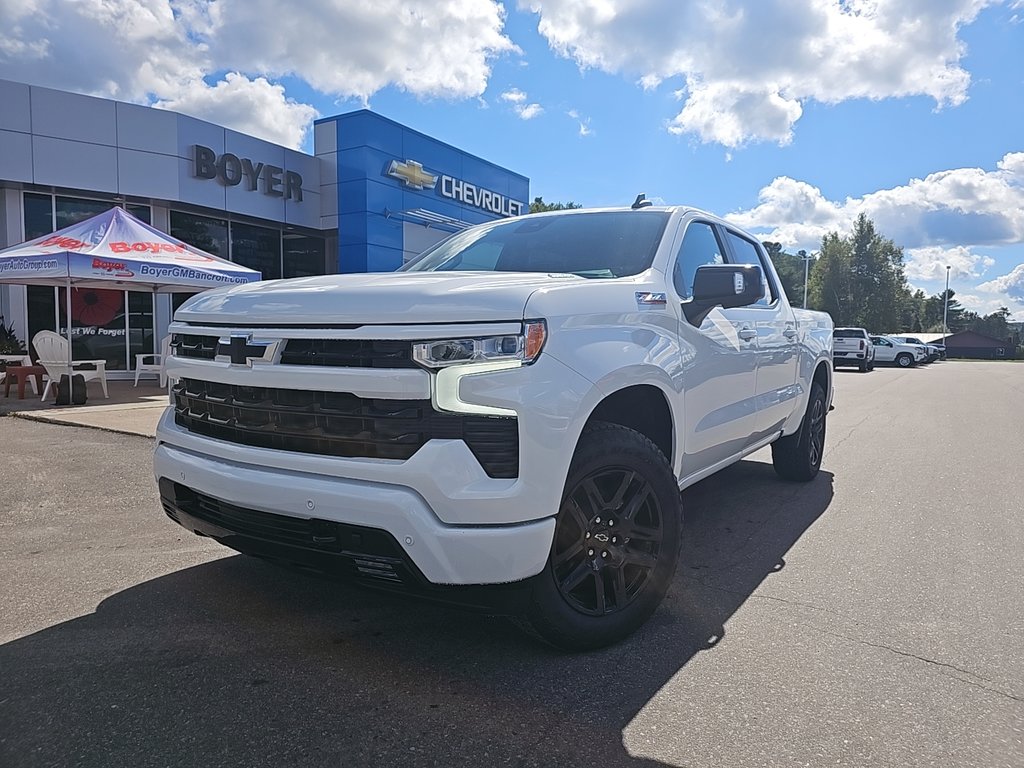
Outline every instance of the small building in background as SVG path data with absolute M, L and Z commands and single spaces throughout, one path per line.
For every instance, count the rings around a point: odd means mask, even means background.
M 966 330 L 944 336 L 940 334 L 918 334 L 926 343 L 945 344 L 947 358 L 990 359 L 1006 359 L 1015 357 L 1015 347 L 1012 341 L 1008 339 L 997 339 L 974 331 Z

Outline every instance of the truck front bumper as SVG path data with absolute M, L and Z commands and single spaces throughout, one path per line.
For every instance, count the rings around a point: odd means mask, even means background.
M 426 593 L 441 585 L 486 585 L 516 583 L 540 573 L 547 559 L 556 525 L 553 518 L 506 525 L 450 525 L 442 523 L 419 494 L 406 487 L 256 466 L 196 453 L 163 442 L 156 447 L 154 464 L 164 509 L 171 518 L 191 531 L 214 538 L 237 550 L 323 571 L 349 573 L 372 585 Z M 456 597 L 455 602 L 476 602 Z

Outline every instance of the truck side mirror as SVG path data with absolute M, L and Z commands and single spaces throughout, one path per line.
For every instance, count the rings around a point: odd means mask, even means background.
M 697 268 L 693 285 L 692 299 L 682 304 L 684 314 L 691 325 L 698 326 L 716 305 L 725 308 L 748 306 L 755 303 L 763 297 L 764 291 L 761 267 L 756 265 L 719 264 L 721 265 L 704 265 Z

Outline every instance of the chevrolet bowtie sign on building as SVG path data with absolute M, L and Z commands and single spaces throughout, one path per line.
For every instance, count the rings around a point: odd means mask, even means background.
M 404 162 L 393 160 L 388 167 L 387 175 L 402 181 L 410 188 L 418 190 L 434 188 L 438 177 L 425 171 L 421 163 L 412 160 Z
M 321 205 L 326 212 L 337 205 L 337 216 L 325 214 L 325 226 L 337 226 L 339 272 L 394 271 L 446 237 L 467 227 L 525 213 L 530 199 L 529 178 L 367 110 L 316 120 L 314 137 L 317 155 L 329 177 L 322 181 Z M 248 147 L 231 150 L 249 153 Z
M 413 160 L 400 161 L 392 160 L 385 175 L 401 180 L 409 188 L 418 190 L 435 189 L 439 177 L 441 183 L 438 191 L 441 196 L 505 217 L 517 216 L 523 212 L 523 203 L 495 192 L 447 175 L 436 175 L 426 171 L 421 163 Z

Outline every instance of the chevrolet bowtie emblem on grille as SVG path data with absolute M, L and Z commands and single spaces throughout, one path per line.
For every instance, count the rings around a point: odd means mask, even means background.
M 404 181 L 405 185 L 413 189 L 433 189 L 438 177 L 424 170 L 421 163 L 410 160 L 403 162 L 392 160 L 385 175 Z
M 227 337 L 223 337 L 218 340 L 215 359 L 220 362 L 228 362 L 232 365 L 245 365 L 251 367 L 254 360 L 272 362 L 279 342 L 268 340 L 254 340 L 251 334 L 234 333 Z

